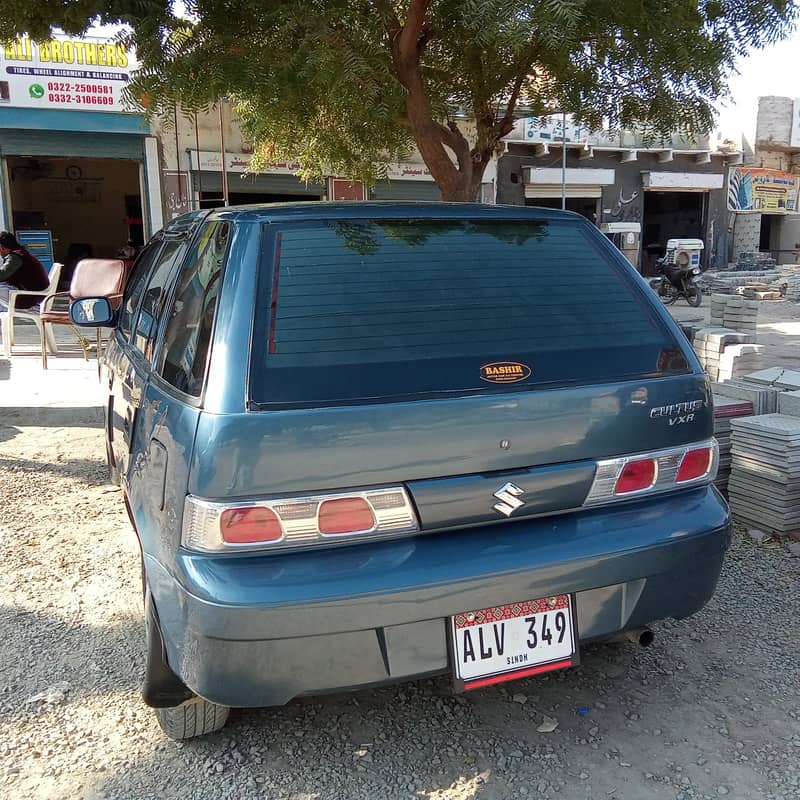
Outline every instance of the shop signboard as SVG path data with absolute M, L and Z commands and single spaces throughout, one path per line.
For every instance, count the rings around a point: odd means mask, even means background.
M 216 172 L 222 172 L 222 167 L 221 155 L 219 151 L 203 151 L 191 150 L 190 155 L 191 171 Z M 250 166 L 252 155 L 239 153 L 225 153 L 226 171 L 232 173 L 244 173 L 250 171 Z M 280 161 L 258 171 L 262 174 L 296 174 L 301 166 L 299 162 Z
M 386 164 L 387 176 L 390 180 L 400 180 L 433 181 L 433 178 L 427 166 L 423 163 L 402 163 L 394 162 Z
M 728 184 L 728 209 L 734 211 L 750 211 L 766 213 L 800 213 L 800 176 L 775 170 L 749 167 L 735 167 L 730 169 Z
M 55 35 L 47 42 L 37 42 L 28 37 L 20 37 L 0 47 L 0 106 L 91 111 L 129 111 L 141 113 L 141 109 L 129 108 L 124 104 L 122 95 L 137 65 L 134 54 L 113 38 L 89 37 L 79 38 Z
M 399 162 L 391 162 L 386 164 L 387 177 L 392 180 L 433 181 L 433 177 L 424 163 Z M 190 150 L 191 171 L 221 172 L 222 166 L 221 155 L 219 151 L 204 151 Z M 244 173 L 250 171 L 251 155 L 239 153 L 225 153 L 226 171 L 230 173 Z M 296 161 L 279 161 L 257 171 L 262 174 L 297 174 L 302 166 Z
M 558 143 L 563 140 L 567 142 L 589 142 L 589 131 L 575 122 L 571 115 L 566 115 L 566 128 L 562 114 L 538 117 L 529 117 L 524 120 L 524 140 L 531 142 L 549 142 Z

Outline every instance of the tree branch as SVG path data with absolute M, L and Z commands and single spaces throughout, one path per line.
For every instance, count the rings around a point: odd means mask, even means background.
M 517 78 L 506 106 L 506 110 L 504 115 L 493 128 L 498 138 L 501 138 L 513 130 L 514 124 L 513 116 L 526 75 L 523 71 Z
M 383 21 L 387 34 L 392 38 L 396 36 L 401 31 L 402 26 L 389 0 L 372 0 L 372 4 Z
M 472 161 L 470 150 L 469 143 L 460 130 L 456 122 L 452 120 L 448 120 L 447 129 L 450 135 L 450 141 L 445 143 L 455 154 L 459 165 L 460 171 L 464 172 L 469 170 Z
M 398 54 L 402 62 L 406 65 L 416 63 L 419 53 L 419 40 L 422 33 L 427 13 L 433 0 L 411 0 L 403 27 L 398 40 Z

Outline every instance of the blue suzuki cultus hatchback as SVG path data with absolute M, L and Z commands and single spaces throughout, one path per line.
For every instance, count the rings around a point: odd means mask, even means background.
M 229 708 L 280 705 L 298 697 L 448 673 L 456 689 L 468 690 L 575 665 L 583 642 L 638 631 L 655 619 L 688 616 L 702 607 L 714 590 L 729 537 L 729 511 L 711 484 L 717 465 L 710 386 L 682 333 L 620 253 L 587 221 L 570 213 L 472 204 L 289 204 L 231 209 L 181 216 L 156 235 L 137 259 L 118 312 L 100 297 L 74 302 L 70 313 L 77 324 L 115 326 L 105 359 L 108 385 L 107 444 L 111 473 L 119 480 L 142 551 L 148 648 L 144 694 L 168 736 L 185 739 L 222 727 Z

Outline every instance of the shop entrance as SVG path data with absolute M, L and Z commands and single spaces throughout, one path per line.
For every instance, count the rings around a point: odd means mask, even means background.
M 566 210 L 580 214 L 585 217 L 593 223 L 597 224 L 598 199 L 591 197 L 567 197 L 565 201 Z M 560 210 L 562 207 L 562 202 L 560 196 L 558 198 L 552 197 L 527 197 L 525 201 L 526 205 Z
M 129 239 L 138 247 L 144 243 L 139 163 L 134 160 L 78 158 L 9 156 L 6 160 L 10 190 L 11 217 L 15 231 L 34 230 L 48 230 L 52 234 L 54 259 L 65 265 L 64 280 L 66 286 L 76 261 L 89 257 L 115 257 Z
M 656 270 L 655 261 L 665 254 L 667 241 L 673 238 L 704 238 L 707 192 L 660 192 L 646 191 L 644 197 L 644 206 L 642 232 L 642 271 L 644 275 L 654 275 Z

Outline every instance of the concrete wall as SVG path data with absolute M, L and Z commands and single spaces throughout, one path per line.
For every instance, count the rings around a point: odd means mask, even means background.
M 767 145 L 789 147 L 793 112 L 793 102 L 791 98 L 772 96 L 759 97 L 756 133 L 756 147 Z
M 781 218 L 777 248 L 785 251 L 796 250 L 800 251 L 800 217 L 787 215 Z M 785 263 L 791 263 L 793 260 L 786 253 L 780 260 Z

